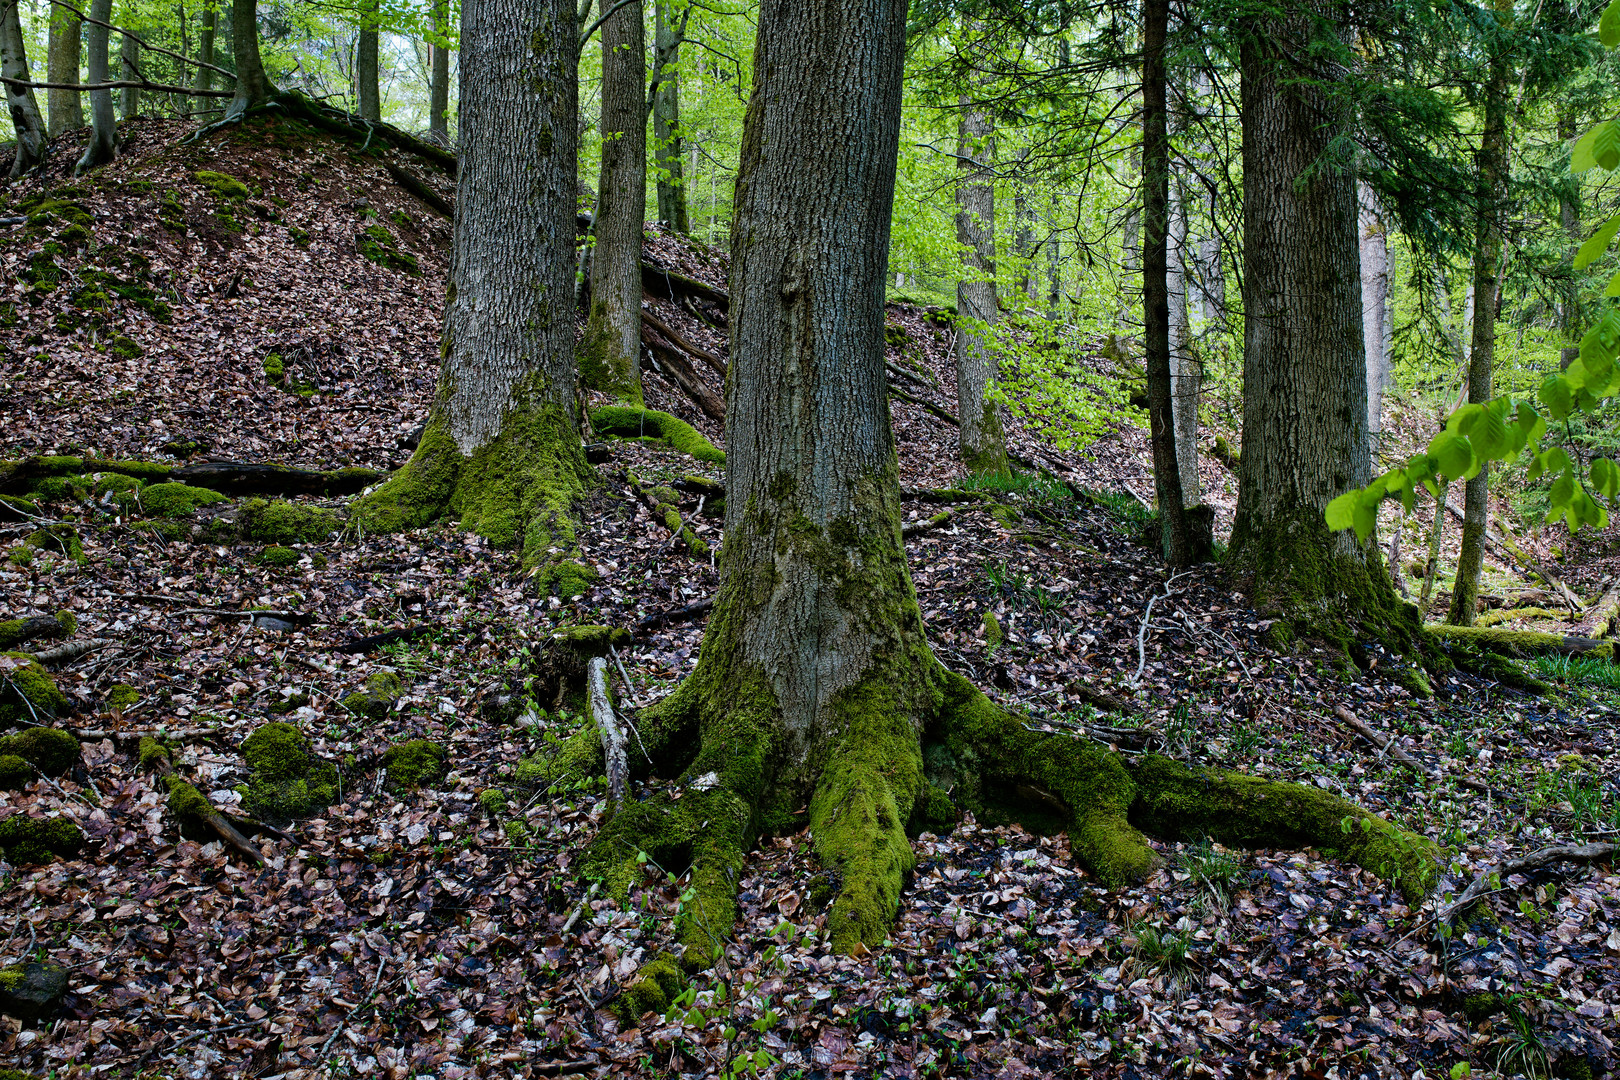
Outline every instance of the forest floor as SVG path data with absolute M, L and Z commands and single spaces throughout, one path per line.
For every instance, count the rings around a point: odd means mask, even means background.
M 702 617 L 644 623 L 712 596 L 718 579 L 630 490 L 721 471 L 658 445 L 617 441 L 584 514 L 584 553 L 601 580 L 577 600 L 539 594 L 514 557 L 448 525 L 398 537 L 335 533 L 291 545 L 292 562 L 206 528 L 207 515 L 155 523 L 115 492 L 59 484 L 35 515 L 77 530 L 85 559 L 20 546 L 40 520 L 1 525 L 0 619 L 73 612 L 79 638 L 110 642 L 53 671 L 70 704 L 55 723 L 81 734 L 81 764 L 0 795 L 0 818 L 66 816 L 89 838 L 78 855 L 44 864 L 0 864 L 0 966 L 40 959 L 69 969 L 61 1011 L 36 1023 L 0 1017 L 0 1064 L 44 1077 L 719 1075 L 727 1065 L 775 1077 L 1310 1076 L 1600 1075 L 1620 1065 L 1620 872 L 1609 863 L 1509 878 L 1450 936 L 1438 932 L 1436 907 L 1492 865 L 1552 843 L 1613 839 L 1620 826 L 1620 675 L 1606 662 L 1541 662 L 1552 692 L 1536 697 L 1461 673 L 1438 678 L 1432 699 L 1409 694 L 1374 647 L 1370 670 L 1346 677 L 1321 648 L 1281 654 L 1261 644 L 1265 625 L 1214 564 L 1170 579 L 1142 542 L 1145 441 L 1127 426 L 1078 455 L 1019 442 L 1068 482 L 1007 482 L 907 538 L 911 568 L 936 655 L 1038 726 L 1108 725 L 1121 747 L 1320 785 L 1441 843 L 1449 853 L 1440 895 L 1415 906 L 1379 879 L 1313 851 L 1238 851 L 1207 843 L 1160 843 L 1165 868 L 1136 888 L 1106 890 L 1072 864 L 1065 839 L 965 821 L 948 835 L 916 838 L 919 865 L 888 945 L 858 958 L 829 951 L 813 856 L 803 836 L 768 841 L 750 856 L 725 966 L 698 978 L 682 1007 L 623 1028 L 607 1009 L 641 960 L 668 944 L 682 883 L 651 876 L 626 906 L 589 895 L 573 868 L 605 812 L 597 779 L 525 790 L 519 760 L 548 749 L 577 719 L 508 708 L 532 686 L 548 635 L 571 624 L 642 627 L 621 654 L 626 714 L 666 693 L 697 661 Z M 0 219 L 41 191 L 79 205 L 85 221 L 60 207 L 36 224 L 0 229 L 0 457 L 57 454 L 170 461 L 227 459 L 386 469 L 401 462 L 432 397 L 449 225 L 391 180 L 388 163 L 450 190 L 416 164 L 263 122 L 181 147 L 177 125 L 138 123 L 121 159 L 86 183 L 53 174 L 0 192 Z M 240 813 L 244 738 L 267 720 L 295 723 L 339 770 L 336 800 L 322 812 L 255 837 L 266 865 L 175 826 L 161 780 L 137 767 L 139 737 L 164 738 L 179 770 L 226 813 Z M 948 331 L 917 307 L 891 307 L 892 362 L 916 365 L 915 394 L 954 410 Z M 912 490 L 956 484 L 954 430 L 923 407 L 893 402 L 903 483 Z M 447 769 L 412 791 L 381 766 L 389 746 L 421 737 L 447 748 Z M 722 259 L 655 230 L 647 257 L 723 287 Z M 701 310 L 650 300 L 647 308 L 701 347 L 724 350 Z M 378 672 L 398 676 L 404 693 L 370 717 L 343 703 Z M 1340 705 L 1424 762 L 1417 776 L 1345 727 Z M 652 375 L 647 398 L 720 439 L 718 426 Z M 710 543 L 722 531 L 690 495 L 679 508 Z M 216 195 L 196 171 L 218 171 L 259 190 Z M 384 227 L 382 264 L 363 258 L 356 234 Z M 1236 484 L 1210 459 L 1205 488 L 1221 498 Z M 941 505 L 908 496 L 907 520 L 933 518 Z M 298 613 L 294 624 L 252 616 L 256 607 Z

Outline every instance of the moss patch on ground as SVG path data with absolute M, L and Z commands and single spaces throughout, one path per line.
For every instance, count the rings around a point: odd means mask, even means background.
M 387 715 L 401 694 L 403 687 L 398 676 L 388 672 L 376 672 L 367 678 L 364 690 L 354 692 L 342 698 L 342 705 L 351 712 L 374 721 L 380 721 Z
M 398 794 L 429 786 L 443 778 L 446 772 L 447 752 L 443 746 L 428 740 L 418 739 L 394 745 L 384 755 L 381 763 L 388 772 L 387 783 L 390 790 Z
M 171 519 L 188 516 L 199 508 L 229 501 L 226 496 L 210 489 L 172 482 L 149 485 L 121 500 L 130 511 L 147 517 Z
M 316 756 L 308 739 L 293 724 L 270 722 L 261 726 L 243 741 L 242 753 L 250 771 L 249 782 L 241 788 L 244 809 L 253 815 L 271 820 L 285 820 L 317 813 L 336 801 L 338 776 L 335 767 Z
M 35 818 L 22 814 L 17 814 L 0 821 L 0 848 L 5 851 L 7 861 L 19 865 L 48 863 L 54 857 L 65 857 L 75 854 L 83 844 L 83 835 L 74 823 L 65 817 Z
M 68 707 L 68 701 L 48 672 L 31 655 L 15 652 L 0 653 L 0 657 L 13 662 L 0 665 L 0 723 L 43 723 Z
M 264 548 L 257 559 L 261 565 L 272 567 L 285 567 L 296 565 L 300 559 L 299 553 L 294 549 L 277 545 L 269 545 Z
M 251 196 L 251 192 L 247 185 L 240 180 L 226 174 L 209 170 L 199 170 L 193 174 L 195 179 L 210 192 L 222 198 L 237 200 L 244 200 Z
M 78 739 L 69 732 L 43 727 L 34 727 L 0 738 L 0 755 L 13 755 L 31 763 L 47 776 L 59 776 L 69 771 L 80 759 L 81 747 Z
M 35 531 L 23 539 L 23 547 L 39 552 L 47 552 L 66 557 L 73 562 L 80 564 L 87 562 L 80 537 L 76 529 L 69 525 L 55 524 Z
M 238 517 L 238 527 L 244 539 L 274 545 L 321 541 L 343 527 L 343 519 L 334 511 L 319 507 L 276 500 L 250 499 L 242 504 Z

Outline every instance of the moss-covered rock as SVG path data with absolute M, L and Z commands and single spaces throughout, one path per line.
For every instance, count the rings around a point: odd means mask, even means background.
M 224 173 L 208 170 L 200 170 L 194 173 L 194 178 L 205 188 L 218 197 L 235 200 L 244 200 L 251 196 L 251 191 L 245 183 Z
M 86 563 L 86 558 L 78 532 L 74 527 L 64 524 L 56 524 L 34 531 L 24 538 L 22 546 L 41 552 L 46 552 L 65 557 L 78 564 Z
M 285 567 L 296 565 L 300 559 L 299 553 L 294 549 L 277 545 L 265 546 L 259 556 L 260 565 L 272 567 Z
M 132 492 L 138 490 L 141 482 L 137 478 L 119 473 L 104 473 L 97 476 L 94 481 L 93 494 L 99 497 L 111 494 Z
M 21 814 L 15 814 L 0 821 L 0 849 L 4 850 L 7 861 L 20 865 L 47 863 L 54 857 L 67 857 L 76 853 L 83 844 L 83 835 L 71 820 L 64 817 L 36 818 Z
M 402 683 L 395 674 L 387 672 L 377 672 L 368 677 L 364 690 L 353 692 L 342 699 L 342 704 L 351 712 L 374 721 L 381 721 L 390 711 L 402 692 Z
M 447 753 L 444 747 L 429 740 L 417 739 L 394 745 L 384 754 L 382 765 L 388 772 L 387 783 L 390 790 L 397 794 L 429 786 L 444 777 L 446 771 Z
M 629 439 L 646 438 L 658 441 L 702 461 L 724 464 L 725 456 L 708 438 L 689 424 L 666 412 L 629 406 L 604 406 L 590 412 L 591 425 L 600 434 Z
M 163 778 L 168 791 L 167 808 L 175 818 L 184 822 L 195 822 L 204 819 L 215 812 L 213 807 L 195 786 L 170 772 Z
M 23 653 L 0 653 L 0 657 L 13 662 L 9 664 L 0 664 L 0 674 L 4 674 L 4 680 L 0 682 L 0 724 L 11 724 L 19 722 L 43 723 L 68 707 L 68 701 L 44 667 L 31 656 Z
M 632 1026 L 643 1016 L 652 1012 L 660 1017 L 668 1010 L 672 1001 L 681 994 L 688 980 L 679 963 L 668 955 L 662 953 L 640 966 L 633 982 L 613 1004 L 612 1010 L 624 1028 Z
M 1004 635 L 999 620 L 993 611 L 985 610 L 982 621 L 987 652 L 993 653 L 1004 643 Z
M 277 500 L 249 499 L 242 504 L 236 521 L 243 539 L 275 545 L 322 541 L 343 527 L 343 519 L 333 511 L 319 507 Z
M 0 738 L 0 754 L 15 755 L 31 763 L 47 776 L 59 776 L 69 771 L 80 760 L 81 748 L 78 739 L 69 732 L 43 727 L 32 727 Z
M 273 820 L 283 820 L 315 814 L 336 801 L 338 773 L 332 765 L 316 757 L 308 740 L 294 725 L 271 721 L 261 726 L 243 741 L 242 752 L 250 772 L 248 784 L 241 788 L 244 809 L 253 815 Z
M 34 1022 L 47 1018 L 57 1010 L 68 989 L 67 969 L 52 964 L 28 963 L 0 969 L 0 1013 L 28 1022 Z
M 129 708 L 140 701 L 141 695 L 135 688 L 129 685 L 120 683 L 112 686 L 107 693 L 105 700 L 105 706 L 109 711 L 120 712 Z
M 93 482 L 82 476 L 49 476 L 39 478 L 30 485 L 28 494 L 41 501 L 56 502 L 81 501 L 90 493 L 93 487 Z
M 498 819 L 506 813 L 508 804 L 508 795 L 504 788 L 492 787 L 480 792 L 478 796 L 479 806 L 493 819 Z
M 14 754 L 0 753 L 0 790 L 19 790 L 34 778 L 34 769 L 28 761 Z
M 151 484 L 128 495 L 127 499 L 119 499 L 131 512 L 145 517 L 172 519 L 188 516 L 199 508 L 229 501 L 227 497 L 210 489 L 174 482 Z

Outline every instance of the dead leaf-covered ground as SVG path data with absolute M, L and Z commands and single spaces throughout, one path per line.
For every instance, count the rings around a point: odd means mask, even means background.
M 1449 938 L 1436 933 L 1435 906 L 1500 859 L 1554 843 L 1616 836 L 1616 683 L 1592 667 L 1544 665 L 1555 690 L 1539 698 L 1456 673 L 1425 700 L 1400 687 L 1397 661 L 1372 650 L 1365 674 L 1341 676 L 1321 649 L 1280 655 L 1261 644 L 1265 625 L 1215 566 L 1170 579 L 1138 538 L 1145 471 L 1141 433 L 1126 428 L 1079 455 L 1018 441 L 1070 483 L 1012 485 L 907 538 L 912 571 L 936 654 L 1038 725 L 1098 733 L 1122 746 L 1297 780 L 1338 792 L 1448 847 L 1443 895 L 1414 908 L 1380 880 L 1312 851 L 1230 851 L 1211 844 L 1163 844 L 1164 870 L 1137 889 L 1104 890 L 1074 865 L 1063 839 L 973 823 L 915 841 L 919 864 L 888 947 L 854 959 L 827 950 L 815 860 L 802 836 L 766 842 L 752 855 L 724 965 L 697 979 L 683 1007 L 622 1029 L 605 1009 L 645 957 L 667 945 L 683 885 L 653 872 L 627 905 L 589 895 L 573 868 L 604 813 L 599 784 L 587 778 L 526 791 L 513 769 L 569 731 L 570 718 L 517 710 L 549 633 L 572 623 L 643 627 L 622 655 L 622 700 L 641 706 L 666 693 L 696 662 L 702 618 L 645 623 L 713 595 L 718 573 L 687 550 L 632 490 L 718 471 L 656 446 L 619 442 L 583 515 L 585 557 L 602 577 L 577 601 L 541 594 L 511 556 L 447 525 L 402 537 L 341 534 L 298 546 L 296 564 L 266 566 L 261 547 L 160 531 L 97 496 L 46 503 L 44 515 L 80 531 L 85 562 L 46 553 L 0 565 L 0 618 L 73 611 L 79 637 L 112 641 L 55 671 L 73 707 L 55 722 L 83 734 L 83 763 L 67 776 L 0 794 L 0 814 L 71 817 L 90 841 L 69 861 L 0 867 L 0 961 L 47 960 L 70 969 L 64 1011 L 36 1025 L 0 1019 L 0 1064 L 54 1077 L 713 1075 L 748 1061 L 765 1076 L 1447 1076 L 1614 1070 L 1620 996 L 1620 873 L 1605 863 L 1508 880 Z M 306 465 L 397 465 L 432 396 L 448 224 L 393 184 L 379 157 L 273 125 L 176 146 L 180 128 L 139 124 L 123 158 L 70 195 L 94 214 L 83 247 L 56 239 L 71 221 L 0 231 L 5 315 L 0 453 L 274 460 Z M 265 868 L 175 826 L 161 782 L 136 767 L 138 737 L 158 734 L 174 748 L 176 767 L 227 813 L 239 812 L 243 737 L 269 719 L 295 722 L 340 772 L 338 800 L 323 813 L 257 836 Z M 896 400 L 893 414 L 910 522 L 941 512 L 922 490 L 954 482 L 954 430 L 925 408 Z M 907 332 L 890 359 L 919 366 L 913 395 L 954 410 L 948 331 L 919 308 L 891 307 L 889 321 Z M 380 764 L 388 746 L 417 737 L 447 746 L 449 771 L 429 789 L 393 795 Z M 723 286 L 720 257 L 656 232 L 646 254 L 662 265 Z M 100 269 L 163 300 L 169 321 L 122 295 L 87 313 L 71 299 Z M 1334 716 L 1341 704 L 1435 770 L 1420 778 L 1356 737 Z M 399 675 L 406 691 L 380 720 L 340 704 L 378 671 Z M 723 350 L 724 336 L 695 310 L 649 299 L 647 308 L 702 348 Z M 363 259 L 355 235 L 381 222 L 423 276 Z M 720 439 L 720 428 L 655 375 L 648 398 Z M 195 179 L 206 168 L 261 189 L 231 201 Z M 54 241 L 60 278 L 44 293 L 29 261 Z M 250 608 L 297 612 L 307 621 L 288 631 L 257 626 Z M 680 507 L 707 542 L 722 536 L 693 494 Z M 55 175 L 5 192 L 8 204 L 67 183 Z M 295 357 L 281 386 L 266 381 L 265 356 Z M 0 524 L 1 553 L 41 523 Z M 355 641 L 401 629 L 413 633 L 352 653 Z M 134 687 L 138 702 L 109 706 L 117 684 Z M 1004 641 L 987 641 L 985 612 L 995 613 Z M 139 358 L 111 351 L 118 336 L 137 343 Z M 1210 462 L 1210 491 L 1231 482 Z

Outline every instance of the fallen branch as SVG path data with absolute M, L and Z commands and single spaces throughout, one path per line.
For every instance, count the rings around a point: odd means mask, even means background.
M 672 270 L 666 269 L 644 259 L 641 263 L 642 284 L 645 291 L 659 299 L 678 300 L 683 294 L 712 303 L 725 310 L 729 310 L 729 297 L 727 293 Z
M 60 637 L 66 633 L 66 629 L 61 622 L 51 616 L 34 616 L 5 623 L 0 623 L 0 649 L 11 650 L 24 643 L 41 637 Z
M 947 509 L 926 519 L 907 523 L 902 526 L 902 536 L 911 536 L 941 527 L 949 523 L 955 515 L 953 510 Z
M 1611 584 L 1598 600 L 1593 604 L 1584 617 L 1574 628 L 1574 633 L 1579 636 L 1598 640 L 1608 637 L 1617 615 L 1620 614 L 1620 581 Z
M 218 461 L 186 466 L 173 470 L 169 479 L 231 495 L 294 495 L 339 496 L 356 494 L 382 479 L 382 474 L 372 469 L 352 468 L 329 470 L 311 470 L 270 464 Z
M 212 807 L 195 787 L 178 776 L 173 767 L 167 749 L 156 743 L 160 750 L 156 753 L 142 755 L 147 759 L 144 763 L 157 775 L 173 783 L 170 787 L 172 799 L 174 786 L 183 784 L 192 790 L 205 808 L 195 811 L 192 816 L 206 824 L 227 846 L 233 848 L 261 868 L 266 863 L 262 854 L 222 813 Z
M 1335 715 L 1358 734 L 1380 750 L 1417 773 L 1443 782 L 1448 777 L 1441 769 L 1429 767 L 1400 747 L 1392 737 L 1382 735 L 1363 722 L 1342 703 L 1334 707 Z M 1511 796 L 1482 782 L 1466 777 L 1457 777 L 1456 782 L 1473 790 L 1499 798 L 1511 800 Z
M 588 707 L 591 719 L 596 725 L 604 753 L 610 798 L 615 805 L 622 805 L 625 791 L 628 767 L 627 760 L 627 737 L 615 714 L 607 687 L 607 661 L 601 657 L 592 657 L 587 668 L 588 689 Z
M 1499 882 L 1511 876 L 1567 862 L 1586 864 L 1613 858 L 1620 847 L 1613 843 L 1591 843 L 1579 846 L 1556 846 L 1544 848 L 1527 856 L 1507 861 L 1480 873 L 1456 900 L 1437 912 L 1436 919 L 1442 924 L 1449 926 L 1454 918 L 1492 888 L 1492 878 Z
M 1494 627 L 1463 627 L 1446 624 L 1428 624 L 1423 632 L 1444 644 L 1472 645 L 1509 656 L 1533 655 L 1554 653 L 1571 656 L 1589 656 L 1613 660 L 1613 642 L 1569 635 Z
M 1139 656 L 1139 663 L 1129 682 L 1134 687 L 1139 685 L 1147 661 L 1145 649 L 1147 635 L 1151 627 L 1152 610 L 1157 600 L 1166 599 L 1174 594 L 1173 583 L 1192 571 L 1183 571 L 1168 578 L 1165 583 L 1165 593 L 1152 595 L 1146 605 L 1137 637 Z
M 636 624 L 631 631 L 634 636 L 663 625 L 685 622 L 708 614 L 713 606 L 714 600 L 709 598 L 663 613 L 647 617 Z
M 959 421 L 956 416 L 941 406 L 901 390 L 890 384 L 888 388 L 889 396 L 920 407 L 953 426 L 959 426 Z
M 390 162 L 384 162 L 384 168 L 399 185 L 431 209 L 449 219 L 454 218 L 454 205 L 414 174 Z
M 383 970 L 386 965 L 386 958 L 379 954 L 377 960 L 377 970 L 374 976 L 373 982 L 367 996 L 362 1002 L 353 1007 L 345 1017 L 336 1027 L 323 1045 L 317 1060 L 325 1060 L 327 1051 L 331 1045 L 347 1026 L 347 1022 L 369 1003 L 376 992 Z
M 593 882 L 589 889 L 572 912 L 562 928 L 561 935 L 566 936 L 570 931 L 588 905 L 589 901 L 595 896 L 600 887 L 600 882 Z
M 456 155 L 385 123 L 364 120 L 321 104 L 302 94 L 288 93 L 277 96 L 272 103 L 324 129 L 352 139 L 361 139 L 368 143 L 375 136 L 396 147 L 413 154 L 439 167 L 452 177 L 456 175 L 457 165 Z
M 67 643 L 52 648 L 31 653 L 36 661 L 47 667 L 70 662 L 96 649 L 118 644 L 115 639 L 97 638 Z
M 727 367 L 726 362 L 717 355 L 694 344 L 655 316 L 643 310 L 640 315 L 643 323 L 659 333 L 684 352 L 705 362 L 723 377 L 726 373 Z
M 714 393 L 698 375 L 683 352 L 648 334 L 644 326 L 641 338 L 651 355 L 643 359 L 644 366 L 655 373 L 666 376 L 710 418 L 723 423 L 725 416 L 724 400 Z
M 27 80 L 0 76 L 0 83 L 19 89 L 63 90 L 79 92 L 88 92 L 127 88 L 145 89 L 154 92 L 199 97 L 229 98 L 234 96 L 234 90 L 210 90 L 153 82 L 145 79 L 108 81 L 97 83 L 70 83 Z

